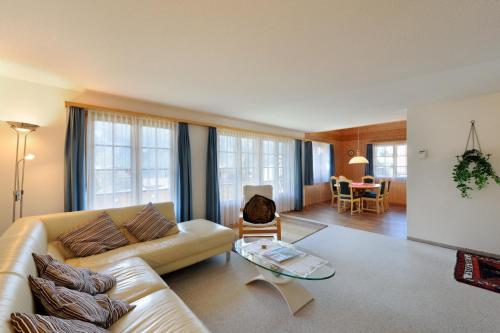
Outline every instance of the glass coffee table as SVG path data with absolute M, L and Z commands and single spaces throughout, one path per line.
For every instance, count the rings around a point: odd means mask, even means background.
M 313 296 L 298 282 L 301 280 L 323 280 L 331 278 L 335 275 L 335 269 L 327 262 L 309 251 L 294 245 L 274 239 L 262 240 L 255 242 L 249 242 L 239 238 L 235 243 L 235 250 L 241 257 L 254 264 L 259 273 L 259 275 L 251 279 L 247 284 L 257 281 L 265 281 L 278 290 L 286 302 L 292 315 L 301 309 L 306 305 L 313 300 Z M 302 253 L 313 260 L 322 261 L 321 265 L 312 271 L 304 273 L 298 273 L 301 268 L 293 269 L 286 269 L 297 262 L 302 262 L 299 257 L 290 259 L 280 264 L 266 258 L 260 254 L 268 249 L 279 246 L 290 248 Z M 262 243 L 267 246 L 262 249 Z

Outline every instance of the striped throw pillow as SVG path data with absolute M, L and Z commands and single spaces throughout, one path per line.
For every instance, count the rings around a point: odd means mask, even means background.
M 78 256 L 83 257 L 97 254 L 105 252 L 109 250 L 124 246 L 129 244 L 128 240 L 125 237 L 118 229 L 108 214 L 105 212 L 98 217 L 96 221 L 87 224 L 77 229 L 59 236 L 58 238 L 61 242 Z
M 94 333 L 107 333 L 109 331 L 89 323 L 77 320 L 66 320 L 51 316 L 45 316 L 34 314 L 20 313 L 16 312 L 11 314 L 11 318 L 10 323 L 15 332 L 20 333 L 75 333 L 79 332 Z
M 30 275 L 28 279 L 32 293 L 45 310 L 48 315 L 55 316 L 64 319 L 71 319 L 84 321 L 99 326 L 106 328 L 110 326 L 121 317 L 134 308 L 136 305 L 131 305 L 126 302 L 109 298 L 106 294 L 101 294 L 93 296 L 89 294 L 61 287 L 55 286 L 54 282 L 40 278 L 34 277 Z
M 161 212 L 150 202 L 133 218 L 128 222 L 125 226 L 129 232 L 141 241 L 147 241 L 163 237 L 167 235 L 168 231 L 176 225 L 176 223 L 169 220 L 161 214 Z
M 32 253 L 39 277 L 45 279 L 53 281 L 56 286 L 60 286 L 94 295 L 104 293 L 113 287 L 116 283 L 116 278 L 110 275 L 97 273 L 85 268 L 78 268 L 67 264 L 61 263 L 53 258 L 49 255 L 39 255 Z

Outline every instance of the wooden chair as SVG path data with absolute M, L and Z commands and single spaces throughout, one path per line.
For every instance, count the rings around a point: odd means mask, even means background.
M 335 198 L 337 201 L 337 205 L 338 203 L 338 189 L 336 185 L 338 182 L 339 181 L 338 177 L 332 176 L 330 178 L 330 185 L 332 198 L 331 201 L 331 206 L 334 207 L 335 202 Z
M 355 212 L 361 213 L 361 201 L 360 197 L 356 195 L 353 191 L 352 187 L 349 185 L 353 182 L 350 180 L 339 180 L 338 205 L 337 203 L 338 208 L 338 212 L 345 211 L 348 203 L 350 205 L 351 215 Z M 355 209 L 356 204 L 357 208 Z
M 254 224 L 250 222 L 244 221 L 243 216 L 243 206 L 240 210 L 240 214 L 238 223 L 239 231 L 239 238 L 241 239 L 245 235 L 253 235 L 272 234 L 276 234 L 277 239 L 281 241 L 281 219 L 278 213 L 276 211 L 274 220 L 268 223 L 262 224 Z M 272 200 L 273 198 L 273 187 L 270 185 L 262 185 L 256 186 L 250 185 L 246 185 L 243 189 L 243 199 L 245 204 L 255 195 L 260 195 Z
M 375 178 L 372 176 L 367 175 L 360 178 L 362 179 L 362 183 L 375 183 Z
M 387 210 L 389 209 L 390 191 L 391 189 L 392 179 L 387 179 L 386 182 L 386 187 L 384 197 L 384 209 Z
M 372 192 L 364 192 L 362 199 L 362 211 L 374 211 L 379 215 L 380 211 L 384 212 L 384 197 L 386 186 L 386 181 L 382 179 L 380 183 L 381 187 Z M 375 203 L 375 208 L 368 207 L 370 203 Z

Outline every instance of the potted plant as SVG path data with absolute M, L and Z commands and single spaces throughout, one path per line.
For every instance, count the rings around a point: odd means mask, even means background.
M 479 191 L 484 188 L 489 184 L 491 179 L 500 185 L 500 178 L 495 172 L 489 161 L 490 154 L 483 154 L 480 147 L 479 140 L 475 127 L 475 122 L 471 120 L 471 127 L 465 151 L 461 156 L 457 156 L 458 163 L 454 166 L 453 173 L 453 180 L 457 183 L 456 187 L 460 191 L 462 198 L 470 198 L 470 191 L 473 190 L 473 183 Z M 472 139 L 472 147 L 469 149 L 470 142 Z M 476 149 L 476 142 L 477 140 L 478 149 Z

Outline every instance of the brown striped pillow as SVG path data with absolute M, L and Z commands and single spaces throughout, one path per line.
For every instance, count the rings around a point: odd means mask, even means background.
M 141 241 L 147 241 L 163 237 L 167 235 L 168 231 L 176 225 L 176 223 L 169 220 L 161 214 L 161 212 L 150 202 L 133 218 L 128 222 L 125 226 L 129 232 Z
M 37 300 L 41 303 L 48 315 L 55 316 L 64 319 L 73 319 L 88 322 L 106 328 L 110 326 L 121 317 L 134 308 L 136 305 L 131 305 L 126 302 L 109 298 L 106 294 L 101 294 L 93 296 L 89 294 L 61 287 L 56 287 L 54 282 L 40 278 L 34 277 L 30 275 L 28 279 L 32 292 Z
M 45 279 L 53 281 L 56 286 L 60 286 L 91 294 L 92 295 L 103 293 L 112 288 L 116 283 L 116 279 L 110 275 L 96 273 L 86 268 L 78 268 L 67 264 L 61 263 L 53 258 L 49 255 L 39 255 L 32 253 L 39 277 Z
M 11 320 L 10 322 L 15 332 L 20 333 L 76 333 L 80 332 L 91 333 L 105 333 L 109 332 L 108 330 L 80 320 L 66 320 L 51 316 L 45 316 L 34 314 L 20 313 L 16 312 L 11 314 Z
M 124 246 L 129 244 L 128 240 L 120 232 L 108 214 L 105 212 L 99 216 L 95 222 L 89 223 L 75 230 L 59 236 L 58 238 L 61 242 L 78 256 L 83 257 L 97 254 L 105 252 L 109 250 Z

